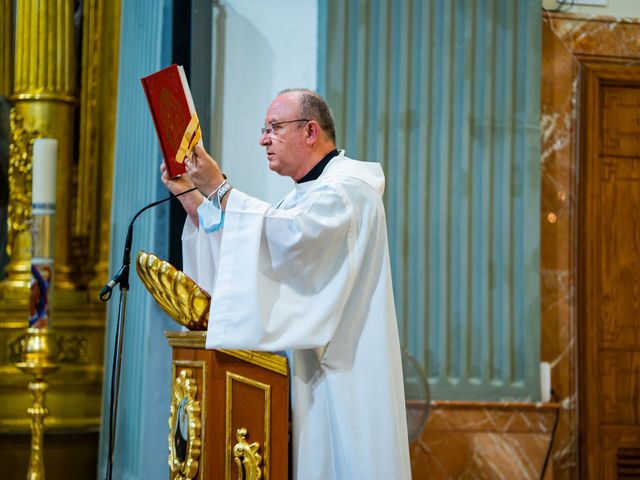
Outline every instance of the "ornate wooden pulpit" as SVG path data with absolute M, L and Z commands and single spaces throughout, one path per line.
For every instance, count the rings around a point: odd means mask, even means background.
M 270 480 L 287 479 L 289 467 L 289 396 L 287 362 L 286 357 L 271 353 L 234 350 L 206 350 L 205 343 L 210 298 L 192 280 L 169 264 L 150 254 L 138 252 L 136 269 L 143 283 L 166 312 L 179 323 L 193 331 L 166 332 L 165 335 L 172 350 L 172 390 L 169 420 L 169 479 L 219 480 L 223 479 Z

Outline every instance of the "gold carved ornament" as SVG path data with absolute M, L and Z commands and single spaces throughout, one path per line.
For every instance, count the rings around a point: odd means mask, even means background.
M 234 460 L 238 468 L 238 480 L 260 480 L 262 477 L 260 466 L 262 459 L 258 453 L 260 446 L 258 442 L 254 442 L 250 445 L 246 440 L 247 431 L 246 428 L 239 428 L 236 433 L 237 442 L 233 448 L 233 454 Z
M 10 118 L 11 141 L 9 147 L 9 158 L 8 175 L 10 196 L 11 200 L 8 205 L 8 212 L 7 253 L 11 257 L 15 237 L 18 233 L 28 231 L 31 215 L 31 177 L 32 173 L 31 162 L 31 152 L 33 141 L 41 135 L 37 130 L 25 128 L 23 118 L 17 113 L 15 109 L 11 109 Z
M 169 448 L 169 456 L 168 461 L 172 480 L 185 480 L 195 478 L 198 472 L 199 462 L 202 445 L 201 437 L 200 402 L 195 399 L 197 392 L 197 384 L 191 369 L 181 369 L 173 383 L 169 422 L 169 434 L 168 438 Z
M 207 330 L 210 301 L 210 295 L 199 287 L 196 283 L 181 271 L 154 255 L 143 251 L 139 251 L 136 260 L 136 270 L 140 279 L 147 289 L 162 308 L 167 313 L 180 324 L 190 330 Z

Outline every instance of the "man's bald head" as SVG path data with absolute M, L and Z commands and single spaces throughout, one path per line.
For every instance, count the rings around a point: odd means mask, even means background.
M 335 122 L 330 108 L 326 101 L 317 93 L 309 89 L 295 88 L 282 90 L 278 95 L 289 94 L 293 94 L 298 99 L 300 112 L 299 113 L 300 117 L 311 120 L 315 120 L 331 142 L 335 145 L 336 139 Z

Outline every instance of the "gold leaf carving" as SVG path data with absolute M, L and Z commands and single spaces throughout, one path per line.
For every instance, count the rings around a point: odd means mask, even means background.
M 192 370 L 184 368 L 180 370 L 173 383 L 169 422 L 169 464 L 171 473 L 170 478 L 174 480 L 182 480 L 193 479 L 198 472 L 202 443 L 201 434 L 202 424 L 200 418 L 201 409 L 200 403 L 196 398 L 198 387 Z
M 163 309 L 167 313 L 180 324 L 191 330 L 207 330 L 210 301 L 210 295 L 199 287 L 193 280 L 169 263 L 152 254 L 139 250 L 136 261 L 136 270 L 140 279 L 150 293 Z
M 260 480 L 262 477 L 260 466 L 262 459 L 258 452 L 261 446 L 257 441 L 250 444 L 246 441 L 247 432 L 246 428 L 239 428 L 236 433 L 237 442 L 233 448 L 233 452 L 234 460 L 238 468 L 238 480 Z
M 39 131 L 25 128 L 23 118 L 12 108 L 10 115 L 11 141 L 9 147 L 9 165 L 8 172 L 10 201 L 8 207 L 8 225 L 7 252 L 10 257 L 15 236 L 21 232 L 27 231 L 31 214 L 31 183 L 32 165 L 30 160 L 33 141 L 39 136 Z

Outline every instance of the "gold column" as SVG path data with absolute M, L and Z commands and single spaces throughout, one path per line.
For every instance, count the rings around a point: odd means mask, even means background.
M 13 46 L 12 42 L 13 24 L 13 0 L 0 0 L 0 10 L 2 13 L 0 16 L 0 97 L 9 98 L 12 92 L 13 80 Z M 0 175 L 8 175 L 8 170 L 6 171 L 0 167 Z M 5 231 L 5 225 L 0 226 L 0 234 Z M 9 218 L 5 218 L 3 214 L 0 218 L 2 221 L 7 222 Z M 0 252 L 0 258 L 3 258 L 5 252 Z M 5 186 L 4 181 L 0 180 L 0 185 Z M 7 120 L 3 117 L 0 121 L 4 123 Z M 11 118 L 10 124 L 14 124 L 14 118 Z M 11 244 L 7 243 L 8 250 L 11 248 Z M 15 132 L 12 126 L 10 131 Z M 19 161 L 18 156 L 13 158 Z M 10 188 L 8 180 L 6 184 Z M 0 139 L 2 141 L 8 139 Z M 7 206 L 11 208 L 11 204 Z M 2 115 L 5 115 L 3 110 Z
M 96 260 L 95 251 L 92 247 L 92 232 L 98 223 L 93 216 L 98 204 L 98 195 L 100 191 L 100 179 L 98 174 L 101 164 L 99 160 L 100 144 L 97 133 L 100 127 L 100 118 L 96 113 L 100 105 L 97 98 L 99 93 L 98 84 L 100 80 L 101 34 L 102 27 L 101 22 L 103 5 L 101 0 L 85 0 L 84 4 L 82 62 L 82 88 L 80 94 L 80 120 L 78 186 L 77 199 L 78 204 L 75 214 L 73 236 L 78 239 L 86 256 L 94 261 L 85 262 L 85 267 L 80 269 L 85 276 L 83 283 L 87 283 L 92 275 Z
M 13 27 L 12 23 L 13 17 L 13 0 L 0 0 L 0 12 L 3 12 L 0 16 L 0 96 L 9 97 L 12 92 L 13 53 L 12 42 L 12 35 Z
M 115 130 L 115 97 L 118 67 L 118 44 L 112 40 L 119 36 L 120 2 L 109 3 L 104 0 L 86 0 L 83 6 L 84 16 L 83 21 L 82 78 L 79 143 L 79 154 L 77 205 L 74 221 L 73 235 L 82 246 L 91 262 L 80 263 L 83 283 L 88 283 L 91 295 L 95 297 L 107 280 L 109 268 L 110 226 L 111 200 Z
M 12 86 L 8 93 L 13 103 L 10 145 L 17 172 L 10 181 L 21 184 L 10 189 L 9 205 L 17 226 L 28 230 L 31 211 L 31 143 L 36 136 L 50 136 L 59 140 L 56 251 L 56 276 L 52 310 L 52 323 L 59 346 L 59 371 L 52 376 L 46 404 L 51 412 L 46 418 L 47 431 L 69 436 L 69 447 L 56 453 L 58 459 L 65 457 L 75 464 L 91 462 L 96 453 L 83 439 L 97 438 L 100 419 L 104 353 L 105 307 L 96 293 L 107 279 L 109 252 L 111 192 L 115 130 L 120 24 L 120 1 L 100 0 L 82 0 L 82 48 L 74 42 L 74 2 L 70 0 L 0 0 L 0 65 L 8 58 L 5 51 L 16 52 L 9 73 L 2 67 L 0 79 L 8 77 Z M 4 345 L 0 358 L 0 442 L 5 433 L 25 435 L 31 422 L 24 412 L 33 402 L 25 386 L 28 377 L 13 365 L 18 361 L 29 312 L 30 250 L 30 233 L 10 243 L 21 255 L 10 256 L 12 272 L 0 284 L 0 345 Z M 0 451 L 0 462 L 13 461 L 12 451 Z M 13 37 L 14 17 L 16 38 L 12 48 L 7 42 Z M 66 473 L 62 472 L 49 474 L 62 479 Z
M 101 38 L 102 38 L 100 63 L 102 67 L 100 76 L 102 85 L 100 92 L 101 116 L 99 135 L 102 140 L 100 160 L 100 195 L 97 206 L 97 217 L 101 221 L 94 221 L 91 246 L 97 257 L 94 277 L 91 282 L 90 286 L 96 295 L 108 279 L 110 251 L 111 215 L 111 198 L 113 178 L 116 120 L 116 105 L 118 76 L 118 62 L 119 42 L 111 40 L 119 38 L 120 32 L 120 15 L 121 1 L 115 2 L 106 2 L 103 12 Z M 110 108 L 105 108 L 104 105 L 114 105 Z
M 77 102 L 75 90 L 74 0 L 47 1 L 31 0 L 18 0 L 16 12 L 15 70 L 13 102 L 15 112 L 24 119 L 25 128 L 38 130 L 42 136 L 58 139 L 56 243 L 55 258 L 56 289 L 73 289 L 69 256 L 69 248 L 71 225 L 71 202 L 69 196 L 72 174 L 74 168 L 73 155 L 74 109 Z M 13 239 L 12 252 L 7 271 L 7 281 L 18 286 L 28 286 L 28 279 L 24 273 L 29 270 L 30 258 L 27 247 L 30 243 L 29 231 L 21 231 Z

